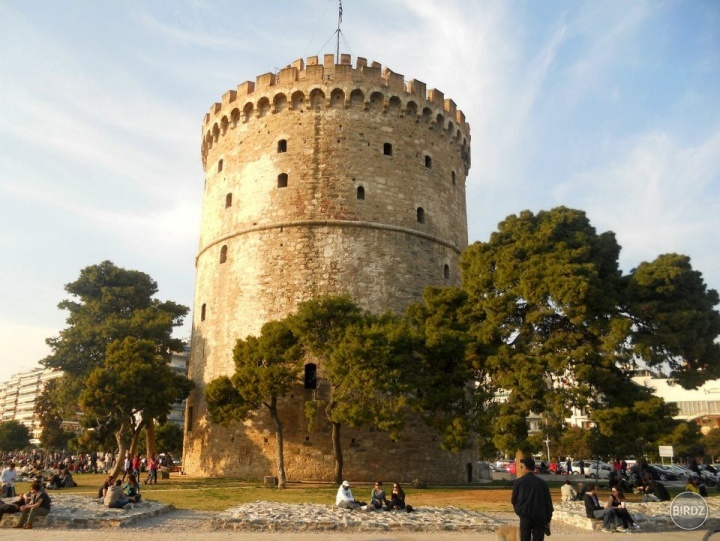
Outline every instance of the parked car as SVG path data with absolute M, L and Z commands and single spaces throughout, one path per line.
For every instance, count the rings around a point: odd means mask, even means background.
M 703 464 L 699 466 L 700 472 L 700 476 L 702 480 L 705 484 L 710 486 L 714 486 L 718 485 L 719 481 L 717 471 L 713 472 L 715 468 L 709 469 L 708 466 Z
M 653 480 L 660 481 L 674 481 L 678 480 L 678 475 L 670 469 L 663 466 L 665 465 L 655 464 L 648 465 L 648 469 Z
M 509 463 L 508 463 L 505 468 L 506 471 L 511 474 L 516 475 L 517 472 L 516 467 L 516 463 L 517 462 L 513 461 Z
M 580 460 L 572 462 L 572 470 L 571 474 L 581 474 L 581 462 L 582 464 L 582 468 L 585 474 L 588 475 L 588 470 L 591 465 L 594 466 L 597 462 L 586 460 Z
M 590 463 L 589 467 L 585 468 L 585 475 L 593 479 L 609 479 L 610 474 L 613 470 L 612 466 L 608 464 L 601 461 L 599 462 L 595 461 Z
M 690 471 L 684 466 L 676 464 L 668 464 L 664 466 L 677 475 L 679 480 L 685 480 L 690 477 Z

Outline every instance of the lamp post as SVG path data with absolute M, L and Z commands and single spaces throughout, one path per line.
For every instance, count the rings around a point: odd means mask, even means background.
M 550 441 L 549 436 L 546 432 L 546 439 L 543 441 L 546 443 L 547 449 L 548 464 L 552 463 L 551 462 L 550 453 Z

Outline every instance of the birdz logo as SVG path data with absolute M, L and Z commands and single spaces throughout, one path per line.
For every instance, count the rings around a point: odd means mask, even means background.
M 705 499 L 697 493 L 688 491 L 682 493 L 675 497 L 671 504 L 670 514 L 672 519 L 676 526 L 684 530 L 694 530 L 699 528 L 704 524 L 708 517 L 708 507 Z

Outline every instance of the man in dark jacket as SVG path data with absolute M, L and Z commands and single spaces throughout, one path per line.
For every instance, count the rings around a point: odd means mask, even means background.
M 520 517 L 520 541 L 543 541 L 550 524 L 553 512 L 553 506 L 548 485 L 541 479 L 535 475 L 535 464 L 533 458 L 522 458 L 518 464 L 518 478 L 514 481 L 511 501 L 515 512 Z
M 609 532 L 613 531 L 618 523 L 618 518 L 615 509 L 611 507 L 603 507 L 599 502 L 596 491 L 595 485 L 589 485 L 588 490 L 584 498 L 584 502 L 587 518 L 602 519 L 603 521 L 603 527 L 604 531 Z

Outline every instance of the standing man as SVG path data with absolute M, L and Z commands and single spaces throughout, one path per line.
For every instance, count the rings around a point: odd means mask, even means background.
M 122 480 L 124 483 L 124 481 L 127 475 L 128 476 L 132 475 L 132 459 L 131 459 L 129 451 L 128 451 L 125 458 L 124 457 L 123 468 L 123 475 Z
M 513 485 L 511 502 L 516 513 L 520 519 L 520 541 L 543 541 L 546 533 L 548 532 L 554 509 L 547 483 L 535 475 L 535 461 L 530 457 L 521 459 L 518 465 L 518 476 Z

